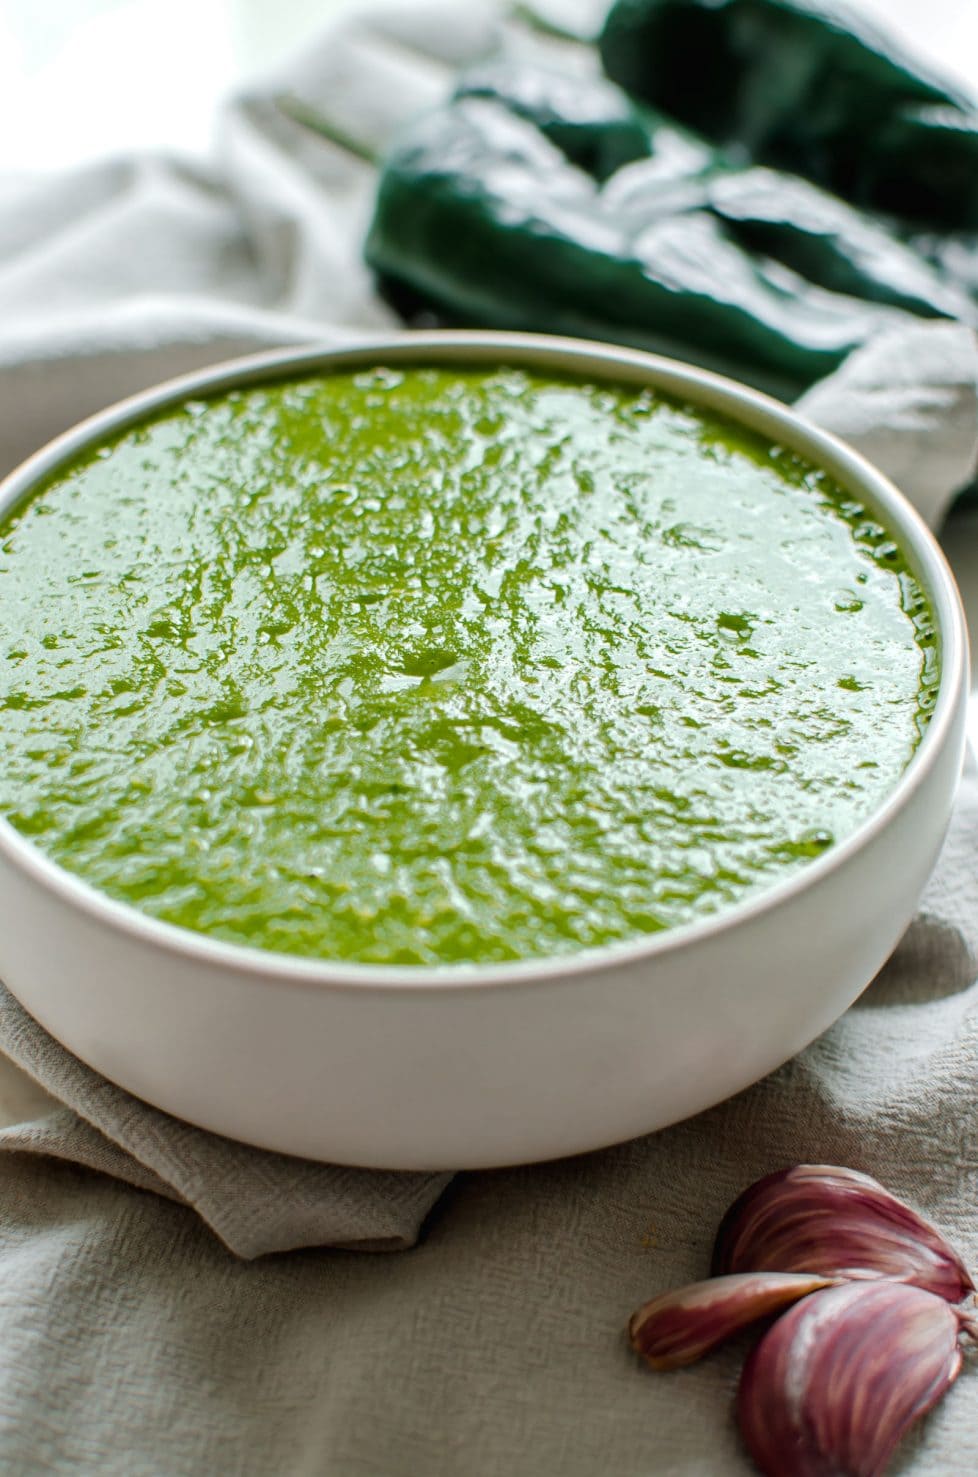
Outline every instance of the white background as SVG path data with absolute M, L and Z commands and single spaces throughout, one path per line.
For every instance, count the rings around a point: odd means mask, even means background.
M 237 83 L 279 62 L 325 23 L 343 0 L 0 0 L 0 168 L 53 167 L 103 153 L 146 147 L 164 147 L 202 153 L 206 150 L 215 101 Z M 882 20 L 913 43 L 916 50 L 978 89 L 978 3 L 974 0 L 853 0 L 854 6 Z

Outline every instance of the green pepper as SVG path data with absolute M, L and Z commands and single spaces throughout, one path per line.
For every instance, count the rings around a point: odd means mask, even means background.
M 912 60 L 858 15 L 817 0 L 615 0 L 598 44 L 606 74 L 630 93 L 675 117 L 721 146 L 740 150 L 744 159 L 770 164 L 803 175 L 858 205 L 946 228 L 978 228 L 978 117 L 974 101 Z
M 782 394 L 793 394 L 838 366 L 855 347 L 907 314 L 974 318 L 974 306 L 966 293 L 879 223 L 807 183 L 758 168 L 741 168 L 693 133 L 632 102 L 601 78 L 565 78 L 542 68 L 499 64 L 460 81 L 454 98 L 397 141 L 383 168 L 365 254 L 386 287 L 450 321 L 584 335 L 658 349 L 736 374 Z
M 710 206 L 747 248 L 774 257 L 820 286 L 859 298 L 894 305 L 922 317 L 946 316 L 974 322 L 975 312 L 968 281 L 934 261 L 901 240 L 884 224 L 801 178 L 759 166 L 720 174 L 710 185 Z

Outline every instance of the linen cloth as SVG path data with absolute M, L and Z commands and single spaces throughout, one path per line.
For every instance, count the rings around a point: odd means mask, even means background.
M 727 1203 L 756 1176 L 796 1161 L 828 1161 L 867 1170 L 940 1223 L 973 1268 L 978 1262 L 978 872 L 975 867 L 978 779 L 967 774 L 947 843 L 914 923 L 894 957 L 860 1001 L 814 1045 L 759 1085 L 683 1124 L 610 1150 L 557 1163 L 458 1176 L 444 1194 L 415 1250 L 382 1258 L 313 1249 L 246 1262 L 229 1256 L 191 1209 L 72 1164 L 17 1152 L 0 1157 L 0 1469 L 6 1474 L 89 1473 L 107 1477 L 490 1477 L 745 1477 L 752 1469 L 739 1447 L 732 1407 L 743 1342 L 670 1376 L 650 1373 L 627 1350 L 623 1330 L 631 1310 L 656 1292 L 707 1275 L 712 1234 Z M 894 1469 L 921 1477 L 978 1471 L 974 1361 Z
M 315 1165 L 238 1145 L 172 1120 L 97 1077 L 47 1036 L 4 991 L 0 996 L 0 1046 L 58 1101 L 0 1135 L 0 1470 L 120 1473 L 321 1473 L 402 1477 L 746 1472 L 730 1414 L 737 1350 L 670 1378 L 638 1369 L 621 1334 L 630 1310 L 659 1289 L 706 1274 L 711 1235 L 726 1203 L 753 1178 L 785 1163 L 820 1159 L 864 1168 L 935 1217 L 975 1264 L 974 1189 L 978 1152 L 978 779 L 968 774 L 941 861 L 903 945 L 863 999 L 813 1047 L 761 1084 L 688 1123 L 616 1149 L 556 1164 L 457 1177 L 386 1174 Z M 449 88 L 455 68 L 497 47 L 539 48 L 569 66 L 590 66 L 589 51 L 532 34 L 492 2 L 369 10 L 338 22 L 297 62 L 225 109 L 212 166 L 155 158 L 109 161 L 57 179 L 0 181 L 0 467 L 7 467 L 78 417 L 171 374 L 264 346 L 358 337 L 397 326 L 360 264 L 359 248 L 371 201 L 373 167 L 316 136 L 282 109 L 306 103 L 369 152 Z M 974 472 L 978 445 L 978 346 L 966 328 L 924 323 L 870 345 L 804 398 L 805 411 L 863 448 L 907 490 L 933 524 Z M 914 1472 L 978 1471 L 966 1376 L 929 1426 Z M 400 1249 L 414 1244 L 428 1216 L 425 1238 L 409 1255 L 370 1259 L 318 1246 Z

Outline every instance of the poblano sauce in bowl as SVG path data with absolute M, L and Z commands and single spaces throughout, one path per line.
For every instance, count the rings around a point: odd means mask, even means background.
M 14 827 L 48 857 L 109 897 L 164 922 L 255 949 L 352 964 L 430 966 L 531 961 L 640 938 L 714 915 L 795 873 L 859 827 L 889 795 L 915 752 L 933 705 L 941 671 L 932 611 L 899 543 L 868 507 L 807 459 L 732 421 L 647 386 L 541 369 L 501 357 L 497 363 L 382 363 L 238 386 L 158 410 L 59 467 L 1 525 L 0 604 L 5 659 L 0 736 L 0 806 Z

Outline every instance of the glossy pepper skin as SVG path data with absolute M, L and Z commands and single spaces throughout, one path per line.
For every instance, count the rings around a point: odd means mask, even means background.
M 734 163 L 702 138 L 633 101 L 603 78 L 568 78 L 537 66 L 496 63 L 460 79 L 454 98 L 399 139 L 383 167 L 365 255 L 384 283 L 451 321 L 583 335 L 657 349 L 738 375 L 778 394 L 792 395 L 838 366 L 851 350 L 907 314 L 975 319 L 974 300 L 881 223 L 804 180 Z
M 945 228 L 978 229 L 978 114 L 974 101 L 914 61 L 857 14 L 830 0 L 615 0 L 598 43 L 606 74 L 630 93 L 659 108 L 720 145 L 739 148 L 745 158 L 801 174 L 858 205 Z
M 582 78 L 539 67 L 495 61 L 471 68 L 457 81 L 454 98 L 481 98 L 501 102 L 514 114 L 532 123 L 571 162 L 602 183 L 624 165 L 651 155 L 655 123 L 650 114 L 635 106 L 622 90 L 598 77 Z M 698 162 L 708 165 L 714 152 L 703 144 Z

